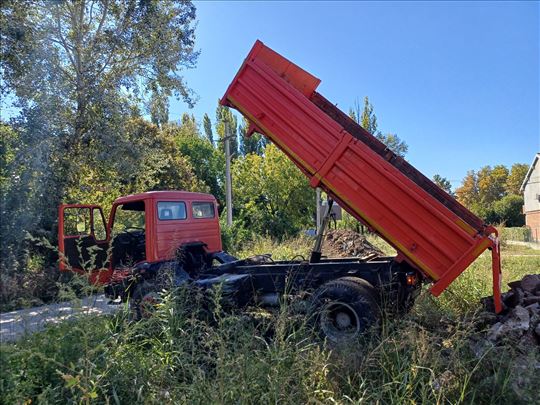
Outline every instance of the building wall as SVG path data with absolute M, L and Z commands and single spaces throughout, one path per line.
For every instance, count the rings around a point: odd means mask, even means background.
M 540 211 L 536 211 L 532 212 L 526 213 L 525 217 L 526 221 L 526 225 L 531 229 L 531 237 L 533 241 L 539 242 L 540 240 Z
M 540 161 L 537 161 L 533 170 L 524 188 L 524 212 L 540 211 L 540 202 L 537 196 L 540 195 Z
M 524 209 L 526 224 L 531 230 L 532 239 L 536 241 L 540 241 L 540 202 L 538 196 L 540 193 L 540 161 L 536 161 L 535 166 L 524 188 Z

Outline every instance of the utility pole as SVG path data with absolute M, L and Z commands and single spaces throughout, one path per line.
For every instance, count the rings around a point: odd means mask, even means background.
M 321 190 L 318 186 L 316 189 L 316 231 L 319 232 L 319 229 L 321 225 L 321 214 L 322 209 L 321 204 Z
M 228 226 L 232 226 L 232 185 L 231 170 L 230 166 L 231 164 L 230 141 L 230 133 L 229 124 L 226 120 L 225 125 L 225 139 L 224 137 L 225 145 L 226 169 L 225 167 L 226 174 L 225 182 L 226 184 L 226 209 L 227 213 L 226 218 L 226 222 Z

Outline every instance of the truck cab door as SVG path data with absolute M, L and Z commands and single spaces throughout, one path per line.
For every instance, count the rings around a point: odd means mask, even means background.
M 110 272 L 108 253 L 109 241 L 108 232 L 102 210 L 100 206 L 92 205 L 71 204 L 59 206 L 58 234 L 60 258 L 60 271 L 72 271 L 89 274 L 92 282 L 106 282 Z

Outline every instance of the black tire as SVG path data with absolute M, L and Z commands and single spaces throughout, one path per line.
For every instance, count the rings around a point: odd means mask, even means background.
M 130 304 L 131 315 L 134 320 L 139 320 L 143 318 L 147 318 L 151 315 L 153 308 L 159 301 L 159 295 L 157 287 L 150 282 L 144 281 L 136 286 L 131 297 Z
M 346 343 L 358 338 L 376 324 L 380 316 L 380 312 L 375 289 L 367 281 L 353 277 L 345 277 L 328 282 L 315 291 L 311 299 L 310 308 L 310 321 L 320 337 L 334 344 Z

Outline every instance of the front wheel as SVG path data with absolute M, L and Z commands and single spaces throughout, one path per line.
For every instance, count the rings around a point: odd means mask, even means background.
M 328 282 L 316 290 L 311 300 L 310 311 L 310 318 L 313 325 L 321 337 L 335 344 L 350 342 L 369 330 L 379 319 L 380 312 L 374 288 L 364 280 L 347 277 Z

